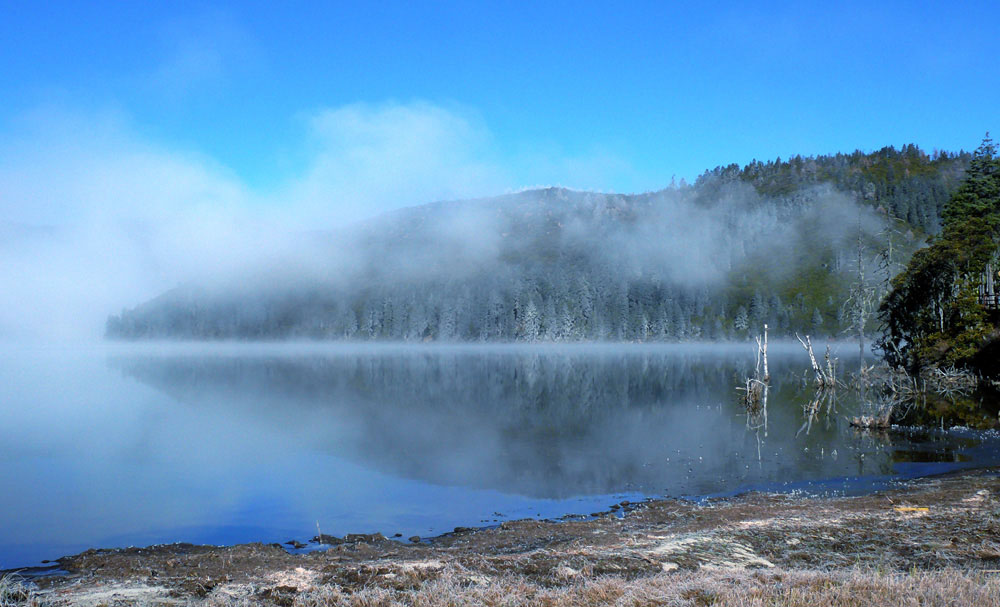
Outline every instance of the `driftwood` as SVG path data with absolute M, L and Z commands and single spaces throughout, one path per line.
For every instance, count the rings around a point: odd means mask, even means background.
M 971 394 L 976 388 L 979 383 L 979 378 L 971 372 L 950 367 L 946 368 L 934 367 L 921 374 L 925 389 L 952 398 Z
M 895 408 L 895 405 L 891 403 L 880 407 L 875 413 L 864 415 L 855 416 L 851 418 L 850 425 L 863 429 L 888 429 L 891 424 L 891 418 Z
M 925 403 L 929 394 L 937 394 L 954 400 L 956 397 L 970 395 L 976 388 L 981 378 L 969 372 L 951 367 L 945 368 L 934 367 L 924 370 L 918 377 L 911 376 L 902 369 L 892 368 L 886 365 L 863 367 L 856 379 L 859 387 L 866 391 L 872 389 L 877 395 L 877 402 L 866 401 L 866 408 L 871 412 L 850 418 L 851 425 L 867 429 L 885 429 L 890 427 L 894 414 L 901 409 L 905 412 L 907 408 Z
M 743 389 L 745 392 L 745 403 L 747 411 L 751 413 L 756 413 L 766 408 L 766 398 L 767 384 L 755 378 L 747 378 L 746 385 Z
M 850 418 L 850 424 L 855 427 L 868 430 L 884 430 L 890 428 L 894 413 L 901 407 L 913 402 L 919 393 L 916 381 L 901 370 L 891 368 L 886 365 L 868 366 L 863 362 L 853 382 L 862 396 L 864 413 Z M 876 400 L 871 400 L 868 394 L 874 390 Z
M 951 367 L 943 368 L 935 367 L 926 369 L 918 376 L 912 376 L 902 369 L 883 365 L 863 367 L 854 380 L 861 387 L 878 391 L 890 399 L 900 403 L 913 402 L 929 394 L 936 394 L 952 398 L 959 396 L 966 396 L 973 393 L 982 379 L 968 371 Z

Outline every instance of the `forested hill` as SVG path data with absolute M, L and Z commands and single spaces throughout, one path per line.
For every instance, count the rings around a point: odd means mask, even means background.
M 522 341 L 740 339 L 758 331 L 766 321 L 774 333 L 840 334 L 859 322 L 870 322 L 871 303 L 909 254 L 939 229 L 942 207 L 959 183 L 971 157 L 967 153 L 929 155 L 910 145 L 871 153 L 813 157 L 715 168 L 689 183 L 640 195 L 615 195 L 549 188 L 484 199 L 430 204 L 396 211 L 351 228 L 302 236 L 302 253 L 214 285 L 185 285 L 107 319 L 107 336 L 117 338 L 475 340 Z
M 742 168 L 734 164 L 708 171 L 699 178 L 695 185 L 703 186 L 712 181 L 728 181 L 736 179 L 752 184 L 760 195 L 774 197 L 790 196 L 810 185 L 826 183 L 843 192 L 849 192 L 865 203 L 878 207 L 884 212 L 930 234 L 940 232 L 942 209 L 959 184 L 973 156 L 966 152 L 952 153 L 936 151 L 930 156 L 911 143 L 898 150 L 891 146 L 868 154 L 858 151 L 850 154 L 810 157 L 796 156 L 786 161 L 778 159 L 771 162 L 754 161 Z

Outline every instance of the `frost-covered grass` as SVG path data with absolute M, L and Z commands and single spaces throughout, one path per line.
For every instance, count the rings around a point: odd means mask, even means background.
M 308 607 L 450 607 L 455 606 L 510 607 L 526 605 L 553 607 L 627 606 L 666 605 L 682 607 L 724 606 L 761 607 L 769 606 L 812 607 L 819 605 L 836 605 L 844 607 L 871 607 L 888 605 L 953 606 L 1000 606 L 1000 578 L 994 574 L 951 569 L 904 573 L 865 569 L 832 572 L 767 570 L 763 571 L 707 569 L 693 572 L 665 573 L 629 581 L 619 577 L 607 577 L 585 580 L 556 587 L 543 586 L 518 576 L 491 578 L 471 578 L 455 569 L 414 589 L 400 590 L 376 587 L 346 593 L 335 586 L 326 586 L 295 594 L 213 594 L 206 599 L 207 604 L 220 607 L 256 604 L 281 604 Z
M 21 607 L 28 605 L 38 605 L 34 591 L 17 576 L 5 574 L 0 577 L 0 607 L 12 607 L 16 606 Z

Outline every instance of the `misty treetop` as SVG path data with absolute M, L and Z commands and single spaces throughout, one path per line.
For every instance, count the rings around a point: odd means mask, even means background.
M 928 233 L 939 232 L 943 208 L 972 158 L 967 153 L 927 155 L 912 145 L 899 150 L 887 148 L 874 153 L 816 157 L 716 168 L 694 182 L 640 195 L 605 194 L 549 188 L 484 199 L 435 203 L 393 212 L 347 229 L 302 235 L 302 252 L 222 283 L 182 286 L 107 320 L 107 335 L 125 338 L 281 338 L 518 341 L 743 339 L 768 323 L 775 334 L 841 335 L 854 322 L 843 305 L 858 281 L 860 254 L 866 288 L 879 289 Z M 890 264 L 878 263 L 885 251 L 895 252 Z
M 940 230 L 942 211 L 951 194 L 962 180 L 972 156 L 967 152 L 952 153 L 936 151 L 929 155 L 911 143 L 898 150 L 888 146 L 872 153 L 854 152 L 850 154 L 810 157 L 797 156 L 785 161 L 762 162 L 754 161 L 741 169 L 734 164 L 705 174 L 714 176 L 727 174 L 752 184 L 764 196 L 790 196 L 799 191 L 804 184 L 829 183 L 840 191 L 849 192 L 866 202 L 884 210 L 887 214 L 927 233 L 936 233 Z

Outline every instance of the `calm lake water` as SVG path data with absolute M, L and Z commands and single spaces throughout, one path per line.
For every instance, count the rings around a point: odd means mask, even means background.
M 319 526 L 324 534 L 356 532 L 433 536 L 460 526 L 479 526 L 513 518 L 550 517 L 604 510 L 613 503 L 650 496 L 707 496 L 755 488 L 856 493 L 898 478 L 1000 462 L 996 439 L 967 430 L 871 435 L 853 430 L 845 419 L 858 412 L 858 400 L 845 390 L 808 425 L 805 410 L 814 392 L 803 379 L 809 363 L 799 345 L 771 345 L 772 382 L 766 428 L 750 428 L 736 388 L 754 365 L 754 346 L 535 346 L 253 345 L 111 344 L 85 347 L 0 346 L 0 569 L 30 565 L 89 548 L 176 542 L 213 543 L 308 541 Z M 857 367 L 857 347 L 846 343 L 834 348 L 843 367 Z

